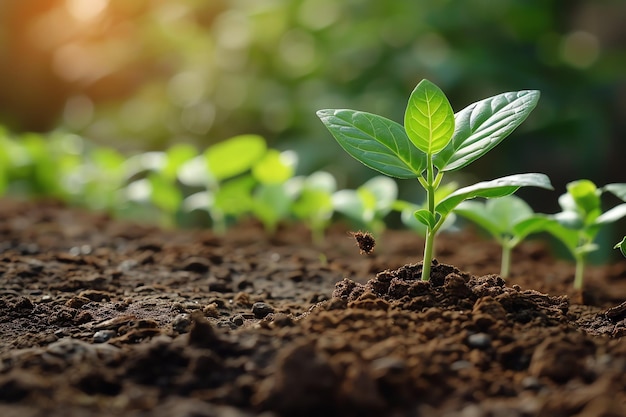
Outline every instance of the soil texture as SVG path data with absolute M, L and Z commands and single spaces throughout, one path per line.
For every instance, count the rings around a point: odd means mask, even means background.
M 25 202 L 2 200 L 0 206 L 0 411 L 1 417 L 148 416 L 214 417 L 281 416 L 609 417 L 626 416 L 626 260 L 606 267 L 588 267 L 582 295 L 572 289 L 574 266 L 566 260 L 555 259 L 543 242 L 523 242 L 513 253 L 512 276 L 505 281 L 499 275 L 500 250 L 495 244 L 468 231 L 440 236 L 430 282 L 420 282 L 422 238 L 406 231 L 391 231 L 359 248 L 350 229 L 338 226 L 329 231 L 325 243 L 315 246 L 304 228 L 294 224 L 269 237 L 257 224 L 243 224 L 220 236 L 208 231 L 179 231 L 129 223 L 45 201 Z

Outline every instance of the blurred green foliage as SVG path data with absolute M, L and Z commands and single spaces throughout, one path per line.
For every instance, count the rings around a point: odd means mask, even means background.
M 273 147 L 299 150 L 301 172 L 328 169 L 340 182 L 355 185 L 372 174 L 346 158 L 329 139 L 313 112 L 327 106 L 365 109 L 400 122 L 408 93 L 417 80 L 428 78 L 446 90 L 452 102 L 462 107 L 476 97 L 486 97 L 501 91 L 541 89 L 542 103 L 516 139 L 503 146 L 503 151 L 472 167 L 478 178 L 519 171 L 549 172 L 557 188 L 574 178 L 587 177 L 599 183 L 614 181 L 621 173 L 621 155 L 625 155 L 626 117 L 626 46 L 626 4 L 623 0 L 585 1 L 532 0 L 402 1 L 351 0 L 187 0 L 2 0 L 0 6 L 0 121 L 15 131 L 44 131 L 59 127 L 121 150 L 162 150 L 175 143 L 188 143 L 202 148 L 235 135 L 253 133 L 265 136 Z

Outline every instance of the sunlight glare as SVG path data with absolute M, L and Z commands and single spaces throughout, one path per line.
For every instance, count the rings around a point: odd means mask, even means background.
M 71 16 L 80 21 L 88 21 L 94 19 L 104 11 L 108 7 L 109 0 L 66 0 L 66 7 Z

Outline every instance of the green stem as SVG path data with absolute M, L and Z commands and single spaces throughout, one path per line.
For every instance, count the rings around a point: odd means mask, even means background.
M 583 282 L 585 262 L 585 256 L 586 255 L 582 254 L 575 255 L 576 265 L 574 283 L 574 289 L 578 290 L 582 290 L 583 286 Z
M 421 279 L 423 281 L 429 281 L 434 247 L 434 241 L 436 233 L 436 229 L 429 226 L 428 225 L 426 235 L 424 253 L 422 274 Z M 426 188 L 428 207 L 429 212 L 435 216 L 435 185 L 434 168 L 432 160 L 432 155 L 428 154 L 427 157 L 427 169 Z
M 508 278 L 510 271 L 511 257 L 512 247 L 506 244 L 502 244 L 502 250 L 501 269 L 500 276 L 503 278 Z
M 435 233 L 431 230 L 427 230 L 425 244 L 423 266 L 421 280 L 424 281 L 429 281 L 431 268 L 432 258 L 434 245 L 434 241 Z

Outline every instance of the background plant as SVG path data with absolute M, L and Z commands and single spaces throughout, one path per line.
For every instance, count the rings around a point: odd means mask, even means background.
M 436 204 L 435 195 L 445 172 L 461 169 L 482 156 L 498 144 L 525 120 L 537 103 L 539 96 L 539 91 L 523 91 L 515 93 L 505 93 L 474 103 L 455 115 L 444 93 L 435 84 L 423 79 L 412 92 L 405 111 L 404 126 L 377 115 L 351 110 L 320 110 L 317 114 L 346 152 L 367 166 L 391 177 L 417 179 L 426 192 L 428 207 L 415 212 L 416 218 L 427 226 L 424 253 L 422 280 L 429 280 L 435 236 L 455 207 L 464 200 L 479 197 L 489 198 L 500 197 L 514 193 L 520 186 L 532 186 L 551 188 L 550 180 L 543 174 L 519 174 L 476 184 L 456 190 Z
M 595 242 L 596 237 L 601 228 L 626 216 L 626 203 L 619 204 L 603 213 L 601 203 L 601 197 L 604 192 L 609 192 L 626 201 L 626 184 L 609 184 L 602 188 L 598 188 L 592 181 L 583 179 L 567 183 L 567 192 L 561 195 L 558 200 L 562 211 L 550 217 L 550 221 L 545 224 L 545 229 L 563 243 L 574 258 L 576 265 L 574 284 L 574 289 L 583 290 L 584 270 L 588 254 L 597 250 L 598 246 Z
M 332 196 L 332 202 L 335 211 L 341 213 L 352 221 L 355 228 L 359 229 L 363 228 L 373 233 L 377 237 L 379 238 L 385 228 L 385 217 L 389 214 L 396 203 L 398 191 L 396 183 L 393 179 L 383 176 L 375 176 L 354 190 L 350 189 L 343 189 L 335 192 Z
M 454 212 L 478 225 L 487 231 L 499 244 L 502 248 L 500 276 L 504 278 L 508 278 L 510 271 L 512 250 L 530 234 L 543 231 L 548 220 L 542 215 L 536 214 L 524 200 L 514 195 L 487 200 L 483 202 L 473 201 L 464 201 L 456 207 Z

